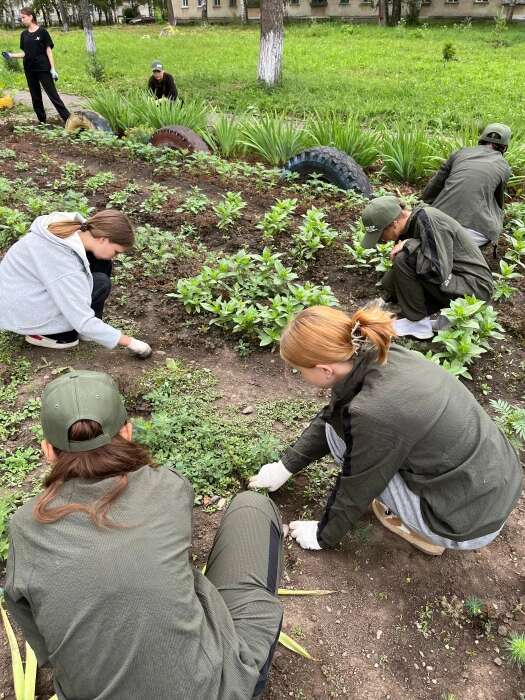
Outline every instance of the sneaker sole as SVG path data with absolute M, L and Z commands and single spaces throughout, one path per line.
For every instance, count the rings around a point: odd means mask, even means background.
M 433 544 L 424 537 L 406 527 L 397 516 L 387 516 L 385 513 L 385 506 L 375 498 L 372 504 L 372 509 L 376 517 L 383 526 L 390 531 L 403 539 L 419 550 L 428 555 L 435 556 L 440 556 L 444 553 L 445 548 L 441 546 Z
M 78 340 L 67 343 L 58 343 L 50 339 L 43 338 L 41 339 L 37 339 L 30 336 L 25 336 L 26 342 L 34 346 L 49 349 L 60 350 L 64 350 L 72 348 L 78 346 L 79 342 Z

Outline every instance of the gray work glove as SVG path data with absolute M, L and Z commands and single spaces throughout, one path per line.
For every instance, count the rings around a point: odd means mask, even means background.
M 131 337 L 131 341 L 127 347 L 127 349 L 138 357 L 142 359 L 148 358 L 152 353 L 152 349 L 147 343 Z
M 58 81 L 59 77 L 57 72 L 53 67 L 50 72 L 51 72 L 51 75 L 54 81 Z

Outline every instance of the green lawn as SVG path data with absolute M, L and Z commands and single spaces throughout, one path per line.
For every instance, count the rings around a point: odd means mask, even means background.
M 106 69 L 107 80 L 118 89 L 144 84 L 149 74 L 149 63 L 160 58 L 176 76 L 182 96 L 194 95 L 210 100 L 219 110 L 240 111 L 255 106 L 264 110 L 275 109 L 299 115 L 306 111 L 335 109 L 343 113 L 355 113 L 368 122 L 389 125 L 396 120 L 417 122 L 429 127 L 453 130 L 460 124 L 474 120 L 509 122 L 515 131 L 525 129 L 525 27 L 514 26 L 503 33 L 508 46 L 497 48 L 492 44 L 494 26 L 491 22 L 466 28 L 436 25 L 426 28 L 380 28 L 374 25 L 316 24 L 291 25 L 286 28 L 284 80 L 279 90 L 267 91 L 257 85 L 258 27 L 179 27 L 173 36 L 159 38 L 159 26 L 108 28 L 95 29 L 99 55 Z M 77 30 L 64 35 L 54 28 L 57 64 L 61 77 L 59 85 L 61 91 L 91 95 L 97 91 L 97 84 L 86 74 L 83 33 Z M 19 88 L 25 85 L 23 74 L 10 72 L 0 69 L 0 85 Z M 0 31 L 0 48 L 15 50 L 18 42 L 18 33 Z M 458 60 L 444 63 L 441 50 L 448 41 L 454 45 Z

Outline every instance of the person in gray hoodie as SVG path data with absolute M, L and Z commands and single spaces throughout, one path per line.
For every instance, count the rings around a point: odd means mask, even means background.
M 117 254 L 125 252 L 132 247 L 134 240 L 133 227 L 124 213 L 108 208 L 86 219 L 78 213 L 55 212 L 35 219 L 28 233 L 10 248 L 0 263 L 0 328 L 24 335 L 29 344 L 55 349 L 67 349 L 78 345 L 79 335 L 86 340 L 91 340 L 111 349 L 120 344 L 141 358 L 151 355 L 151 348 L 147 343 L 125 335 L 102 320 L 103 307 L 111 288 L 111 261 Z

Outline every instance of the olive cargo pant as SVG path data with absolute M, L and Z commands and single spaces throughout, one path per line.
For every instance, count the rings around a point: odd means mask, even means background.
M 233 499 L 222 520 L 209 556 L 205 574 L 221 594 L 230 613 L 236 630 L 259 663 L 260 676 L 252 697 L 259 698 L 267 683 L 271 662 L 280 631 L 282 619 L 282 608 L 277 596 L 277 591 L 281 572 L 282 554 L 282 527 L 278 509 L 268 497 L 252 492 L 243 492 Z
M 448 307 L 453 297 L 441 291 L 438 285 L 425 281 L 418 276 L 414 268 L 414 260 L 402 251 L 395 256 L 392 268 L 386 272 L 381 281 L 381 285 L 387 292 L 390 300 L 398 303 L 402 310 L 402 316 L 412 321 L 417 321 L 443 308 Z

